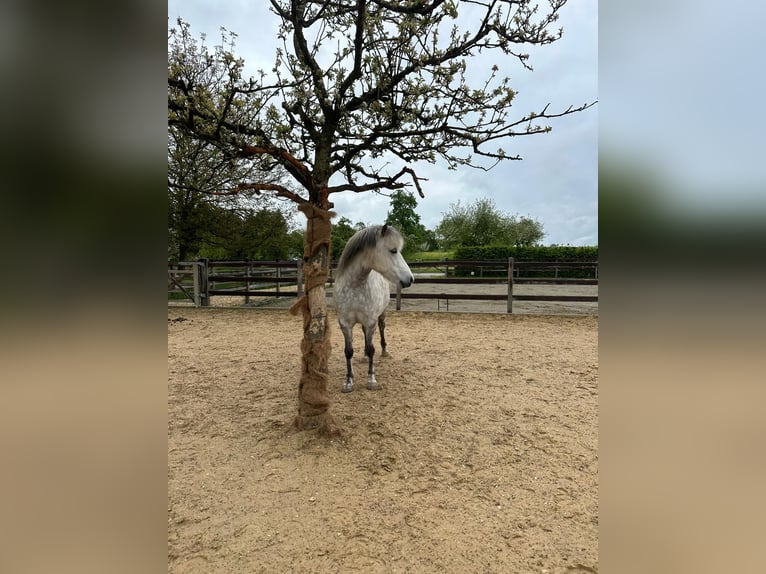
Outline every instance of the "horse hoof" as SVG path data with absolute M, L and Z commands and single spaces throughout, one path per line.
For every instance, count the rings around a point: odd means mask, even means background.
M 368 380 L 367 387 L 368 390 L 380 390 L 381 388 L 380 384 L 374 379 L 370 379 L 372 380 Z
M 391 355 L 384 349 L 381 354 L 382 357 L 388 357 Z
M 353 382 L 349 381 L 347 381 L 347 382 L 343 384 L 341 391 L 344 393 L 348 393 L 353 391 Z

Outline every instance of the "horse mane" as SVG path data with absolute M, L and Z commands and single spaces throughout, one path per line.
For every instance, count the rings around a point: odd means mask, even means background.
M 342 274 L 347 266 L 351 264 L 359 255 L 367 249 L 375 247 L 381 236 L 380 230 L 383 226 L 379 225 L 375 225 L 363 229 L 355 233 L 348 241 L 340 257 L 337 268 L 337 273 Z M 386 234 L 391 233 L 399 234 L 398 230 L 388 225 L 386 229 Z

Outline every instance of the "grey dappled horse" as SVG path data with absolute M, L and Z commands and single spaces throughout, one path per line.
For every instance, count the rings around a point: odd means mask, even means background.
M 408 287 L 415 281 L 411 271 L 401 254 L 404 239 L 395 228 L 387 225 L 366 227 L 355 233 L 347 243 L 339 260 L 334 283 L 334 297 L 340 326 L 344 336 L 347 367 L 347 376 L 341 392 L 353 391 L 353 372 L 351 360 L 353 355 L 353 328 L 357 323 L 361 323 L 365 338 L 365 354 L 369 360 L 367 388 L 373 391 L 380 388 L 375 378 L 373 363 L 374 348 L 373 341 L 376 325 L 380 328 L 382 355 L 386 357 L 385 324 L 385 312 L 390 299 L 390 283 L 399 284 L 403 287 Z

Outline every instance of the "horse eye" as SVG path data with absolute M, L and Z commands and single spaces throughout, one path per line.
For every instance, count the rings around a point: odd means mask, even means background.
M 393 249 L 392 249 L 389 251 L 393 254 L 396 254 L 397 253 L 397 249 L 395 248 Z

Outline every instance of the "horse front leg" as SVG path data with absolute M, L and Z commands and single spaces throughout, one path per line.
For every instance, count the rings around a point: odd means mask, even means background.
M 353 377 L 352 358 L 354 353 L 353 346 L 353 327 L 348 327 L 341 325 L 341 330 L 344 336 L 345 346 L 344 348 L 347 365 L 347 372 L 346 379 L 341 389 L 343 393 L 347 393 L 353 391 Z
M 380 389 L 380 385 L 377 382 L 375 377 L 373 360 L 375 351 L 373 340 L 375 329 L 375 322 L 369 327 L 364 328 L 365 344 L 365 355 L 367 355 L 369 363 L 368 370 L 368 379 L 367 388 L 370 390 L 376 390 Z

